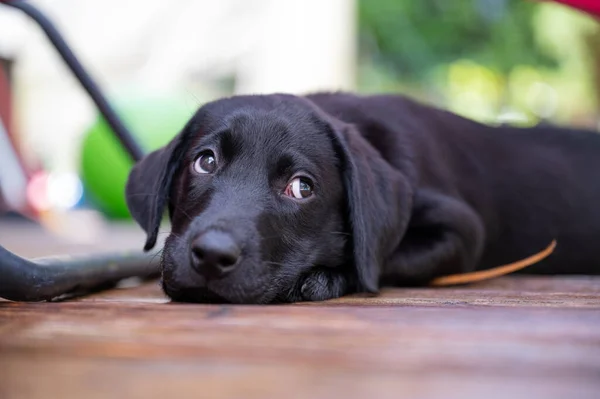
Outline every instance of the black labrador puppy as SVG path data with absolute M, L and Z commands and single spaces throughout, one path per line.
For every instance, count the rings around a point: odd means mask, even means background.
M 555 238 L 557 248 L 552 256 L 526 270 L 538 273 L 600 273 L 600 135 L 592 132 L 550 127 L 521 128 L 488 126 L 395 95 L 359 96 L 341 93 L 322 93 L 301 97 L 281 94 L 231 97 L 204 105 L 169 145 L 148 155 L 131 170 L 126 192 L 129 210 L 148 235 L 145 250 L 153 248 L 165 209 L 169 211 L 172 228 L 162 254 L 162 282 L 165 292 L 174 300 L 204 302 L 263 303 L 323 300 L 357 292 L 377 292 L 381 285 L 424 285 L 435 277 L 493 267 L 527 257 L 545 248 Z

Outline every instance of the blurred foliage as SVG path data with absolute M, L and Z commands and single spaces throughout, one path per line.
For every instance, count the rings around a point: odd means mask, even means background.
M 421 78 L 431 64 L 450 62 L 458 58 L 467 58 L 476 62 L 496 67 L 502 72 L 509 72 L 513 65 L 522 63 L 549 66 L 556 66 L 556 59 L 535 46 L 531 21 L 536 5 L 530 1 L 484 0 L 468 0 L 458 1 L 436 0 L 404 1 L 392 0 L 364 0 L 359 2 L 360 25 L 364 34 L 364 50 L 369 51 L 369 41 L 375 45 L 369 52 L 388 64 L 404 78 L 415 79 Z
M 443 106 L 470 117 L 490 122 L 509 121 L 516 123 L 531 124 L 543 119 L 594 126 L 598 119 L 597 105 L 600 92 L 600 48 L 597 40 L 600 35 L 600 25 L 591 17 L 557 4 L 527 0 L 358 0 L 360 45 L 359 89 L 365 92 L 401 92 Z

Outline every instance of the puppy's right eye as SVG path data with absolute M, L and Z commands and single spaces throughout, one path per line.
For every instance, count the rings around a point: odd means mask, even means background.
M 305 199 L 313 195 L 312 183 L 309 178 L 303 177 L 296 177 L 289 183 L 284 192 L 286 196 L 296 199 Z
M 199 174 L 209 174 L 213 173 L 216 169 L 217 164 L 216 162 L 216 158 L 213 152 L 209 150 L 202 152 L 194 162 L 193 167 L 194 171 Z

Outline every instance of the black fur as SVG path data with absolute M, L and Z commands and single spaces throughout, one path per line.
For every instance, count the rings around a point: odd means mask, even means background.
M 163 213 L 168 207 L 172 228 L 163 252 L 163 288 L 175 300 L 211 302 L 262 303 L 322 300 L 360 291 L 376 293 L 381 285 L 424 284 L 438 276 L 492 267 L 524 258 L 545 248 L 555 238 L 558 244 L 554 254 L 527 271 L 539 273 L 600 273 L 600 211 L 596 205 L 600 196 L 600 137 L 596 133 L 544 126 L 525 129 L 487 126 L 395 95 L 363 96 L 324 93 L 300 97 L 281 94 L 227 98 L 204 105 L 169 145 L 147 156 L 133 168 L 127 186 L 127 201 L 133 216 L 149 235 L 145 248 L 153 248 Z M 233 271 L 222 278 L 208 279 L 190 267 L 190 242 L 199 234 L 212 228 L 230 233 L 241 249 L 241 258 Z M 314 196 L 300 202 L 281 195 L 290 180 L 298 171 L 314 179 Z M 199 175 L 192 170 L 194 159 L 207 148 L 215 152 L 218 165 L 214 174 Z

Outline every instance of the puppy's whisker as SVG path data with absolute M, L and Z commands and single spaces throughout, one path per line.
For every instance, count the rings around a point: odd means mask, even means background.
M 264 236 L 260 238 L 264 240 L 281 239 L 281 235 L 275 235 L 271 236 Z
M 156 258 L 160 256 L 161 260 L 164 253 L 164 248 L 162 248 L 153 255 L 151 259 L 152 262 L 156 260 Z
M 182 208 L 178 206 L 174 206 L 174 209 L 179 211 L 186 217 L 187 217 L 190 222 L 194 221 L 193 220 L 193 218 Z
M 193 218 L 186 212 L 182 210 L 181 211 L 184 215 L 185 216 L 186 216 L 191 223 L 193 220 Z
M 193 114 L 197 108 L 201 106 L 203 103 L 196 95 L 195 93 L 188 89 L 186 89 L 187 93 L 194 99 L 196 103 L 195 102 L 196 107 L 190 112 Z
M 286 264 L 278 262 L 268 261 L 262 261 L 266 264 L 270 264 L 272 265 L 281 266 L 283 267 L 288 266 Z
M 179 239 L 183 238 L 179 235 L 173 232 L 166 232 L 164 233 L 169 234 Z

